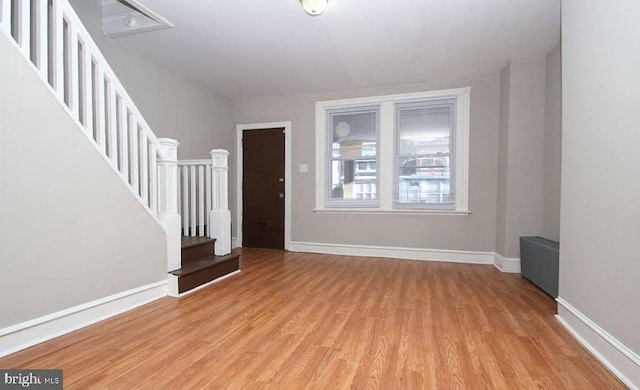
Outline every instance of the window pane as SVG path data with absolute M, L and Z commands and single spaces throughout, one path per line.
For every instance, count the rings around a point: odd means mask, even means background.
M 366 201 L 377 200 L 378 196 L 377 191 L 377 166 L 378 108 L 360 108 L 346 110 L 335 110 L 329 112 L 329 122 L 330 152 L 331 158 L 330 163 L 328 197 L 332 201 L 356 201 L 353 206 L 360 204 L 369 206 Z
M 450 99 L 436 102 L 413 103 L 397 105 L 397 192 L 395 196 L 396 204 L 405 206 L 440 207 L 452 207 L 455 200 L 452 173 L 452 160 L 453 119 L 454 103 Z

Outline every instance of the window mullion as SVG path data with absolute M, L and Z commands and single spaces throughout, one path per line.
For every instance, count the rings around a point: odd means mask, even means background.
M 379 174 L 379 188 L 378 190 L 380 202 L 380 208 L 386 210 L 391 210 L 393 205 L 393 195 L 395 186 L 394 181 L 394 171 L 396 163 L 394 160 L 395 148 L 395 117 L 394 102 L 388 101 L 381 104 L 380 113 L 379 148 L 379 160 L 378 164 Z

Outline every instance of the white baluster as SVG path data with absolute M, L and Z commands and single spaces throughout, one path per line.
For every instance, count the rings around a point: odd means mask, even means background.
M 148 163 L 149 165 L 148 154 L 148 142 L 145 134 L 141 130 L 140 135 L 141 139 L 139 144 L 140 152 L 140 186 L 141 196 L 144 202 L 145 206 L 149 207 L 149 170 Z
M 64 21 L 62 9 L 62 5 L 60 1 L 53 1 L 52 6 L 52 35 L 51 39 L 52 47 L 52 85 L 60 101 L 64 101 L 64 92 L 65 94 L 64 80 Z
M 180 210 L 182 210 L 182 184 L 180 184 L 182 179 L 182 170 L 179 165 L 177 169 L 178 175 L 178 215 L 180 215 L 180 226 L 182 226 L 182 214 L 180 214 Z
M 11 16 L 12 12 L 12 0 L 0 0 L 0 27 L 9 37 L 11 34 L 11 26 L 12 20 Z
M 35 28 L 36 40 L 36 49 L 37 67 L 43 80 L 48 81 L 48 9 L 49 11 L 48 1 L 37 1 L 35 10 L 36 14 L 36 24 Z
M 225 150 L 217 149 L 211 151 L 212 163 L 213 206 L 210 215 L 210 219 L 212 226 L 210 237 L 216 238 L 215 255 L 225 255 L 231 253 L 231 217 L 228 208 L 228 158 L 229 152 Z
M 160 151 L 162 158 L 158 160 L 159 181 L 158 185 L 159 191 L 159 206 L 158 215 L 160 220 L 165 226 L 167 230 L 167 271 L 171 271 L 181 267 L 181 222 L 178 213 L 178 194 L 179 182 L 178 177 L 177 152 L 178 142 L 172 139 L 159 139 L 161 147 Z
M 158 209 L 158 188 L 157 171 L 158 173 L 157 164 L 157 150 L 154 144 L 149 143 L 149 181 L 150 203 L 150 207 L 154 215 L 157 215 Z
M 106 114 L 108 119 L 107 122 L 108 144 L 108 153 L 112 166 L 116 169 L 118 169 L 118 156 L 117 133 L 117 97 L 113 82 L 109 81 L 107 88 L 107 110 Z
M 131 183 L 135 193 L 138 194 L 140 193 L 139 182 L 139 152 L 138 141 L 139 137 L 138 132 L 139 132 L 137 122 L 136 122 L 133 114 L 129 116 L 129 132 L 130 140 L 131 162 Z
M 84 124 L 87 135 L 91 138 L 93 137 L 93 93 L 92 70 L 92 62 L 90 50 L 87 43 L 83 41 L 82 48 L 82 59 L 80 63 L 82 78 L 81 86 L 82 90 L 82 110 L 84 118 Z
M 68 23 L 67 42 L 67 58 L 68 74 L 69 80 L 67 80 L 69 92 L 68 101 L 69 107 L 75 119 L 80 120 L 79 111 L 79 83 L 78 54 L 78 39 L 76 27 L 72 23 Z
M 189 209 L 188 205 L 189 197 L 188 187 L 189 179 L 189 171 L 187 166 L 183 166 L 182 169 L 181 182 L 182 180 L 182 190 L 181 194 L 182 198 L 182 214 L 181 212 L 182 219 L 183 235 L 188 237 L 189 233 Z
M 196 236 L 196 175 L 196 168 L 194 164 L 190 168 L 190 225 L 191 229 L 190 236 Z
M 20 0 L 18 9 L 17 32 L 17 40 L 21 49 L 23 53 L 27 58 L 31 58 L 31 39 L 30 35 L 31 25 L 31 4 L 30 0 Z
M 128 119 L 128 113 L 127 106 L 123 98 L 121 96 L 118 100 L 118 117 L 119 145 L 120 167 L 120 171 L 125 182 L 129 183 L 129 170 L 128 133 L 127 129 Z
M 211 227 L 210 214 L 212 205 L 212 201 L 211 199 L 212 195 L 211 186 L 211 165 L 208 163 L 205 167 L 205 185 L 206 195 L 205 199 L 206 203 L 205 208 L 205 213 L 207 221 L 206 222 L 206 233 L 208 237 L 211 232 Z
M 101 65 L 96 62 L 95 67 L 94 89 L 95 101 L 94 108 L 95 112 L 96 130 L 95 140 L 102 154 L 107 155 L 106 148 L 106 117 L 105 108 L 106 104 L 105 95 L 105 84 L 104 73 Z
M 204 194 L 205 193 L 204 186 L 205 181 L 204 178 L 204 166 L 200 165 L 198 167 L 198 216 L 199 236 L 204 236 L 205 222 Z

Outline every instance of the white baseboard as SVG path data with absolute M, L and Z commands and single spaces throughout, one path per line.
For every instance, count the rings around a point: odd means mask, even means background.
M 521 262 L 519 258 L 507 258 L 496 252 L 494 255 L 494 263 L 493 263 L 496 268 L 502 272 L 507 273 L 521 273 Z
M 376 246 L 336 244 L 301 242 L 291 242 L 288 251 L 356 256 L 393 258 L 414 260 L 435 261 L 477 264 L 493 264 L 494 258 L 493 252 L 467 251 L 413 248 Z
M 238 238 L 236 237 L 232 237 L 232 249 L 238 248 L 241 247 L 240 243 L 238 242 Z
M 632 351 L 586 316 L 568 302 L 559 296 L 556 300 L 558 304 L 558 312 L 556 318 L 573 336 L 580 343 L 597 359 L 623 383 L 632 390 L 640 390 L 640 356 Z
M 170 284 L 168 295 L 174 297 L 182 297 L 188 295 L 201 289 L 209 286 L 241 272 L 240 269 L 231 273 L 224 275 L 204 284 L 182 293 L 178 293 L 178 277 L 174 275 L 169 274 L 169 286 Z
M 0 357 L 5 356 L 68 333 L 130 310 L 142 305 L 163 297 L 167 296 L 167 281 L 162 281 L 129 290 L 63 310 L 21 323 L 0 329 Z
M 177 297 L 181 294 L 179 294 L 178 277 L 174 275 L 169 273 L 168 275 L 167 273 L 167 295 L 173 297 Z

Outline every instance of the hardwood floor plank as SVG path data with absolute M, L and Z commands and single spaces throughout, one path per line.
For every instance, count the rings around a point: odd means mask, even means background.
M 515 275 L 502 274 L 491 266 L 293 253 L 274 250 L 243 249 L 241 263 L 244 272 L 181 298 L 164 298 L 134 310 L 1 359 L 1 368 L 63 368 L 66 389 L 104 388 L 109 389 L 348 389 L 621 389 L 625 388 L 554 320 L 555 302 L 527 281 Z

